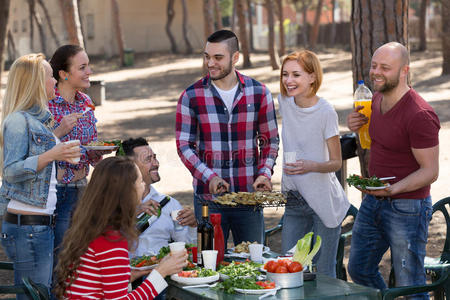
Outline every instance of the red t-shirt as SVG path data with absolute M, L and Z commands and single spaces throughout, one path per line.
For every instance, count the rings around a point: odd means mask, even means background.
M 419 165 L 416 160 L 410 148 L 421 149 L 433 147 L 439 144 L 439 139 L 438 135 L 440 127 L 440 123 L 438 117 L 432 108 L 416 91 L 411 88 L 387 113 L 381 114 L 380 106 L 382 98 L 382 94 L 376 93 L 373 98 L 371 119 L 369 129 L 369 133 L 372 140 L 369 167 L 369 175 L 380 177 L 397 176 L 391 183 L 399 181 L 419 169 Z M 430 184 L 417 190 L 395 195 L 391 198 L 421 199 L 429 196 L 430 190 Z

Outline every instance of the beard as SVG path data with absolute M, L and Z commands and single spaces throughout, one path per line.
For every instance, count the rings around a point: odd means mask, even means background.
M 224 78 L 230 74 L 232 69 L 232 64 L 231 59 L 229 65 L 220 72 L 220 74 L 214 77 L 211 74 L 211 72 L 209 72 L 211 80 L 216 81 Z
M 150 170 L 148 174 L 148 178 L 146 181 L 146 184 L 148 180 L 150 185 L 151 184 L 161 181 L 160 180 L 160 176 L 157 168 L 156 170 L 155 170 Z M 152 172 L 155 171 L 157 172 Z
M 397 75 L 392 78 L 389 79 L 383 76 L 383 78 L 385 82 L 384 84 L 380 86 L 376 86 L 376 85 L 374 82 L 374 76 L 371 77 L 372 83 L 372 85 L 375 91 L 382 93 L 390 92 L 391 91 L 397 87 L 399 83 L 399 81 L 400 69 L 397 74 Z

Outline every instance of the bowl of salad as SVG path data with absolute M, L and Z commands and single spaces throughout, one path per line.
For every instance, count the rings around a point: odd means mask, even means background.
M 271 260 L 267 262 L 264 266 L 264 268 L 267 272 L 267 279 L 275 282 L 278 287 L 285 288 L 293 288 L 303 286 L 303 267 L 299 262 L 288 259 L 279 259 L 277 260 Z
M 260 276 L 258 275 L 262 274 L 258 270 L 261 264 L 250 261 L 240 262 L 234 261 L 229 264 L 225 266 L 220 265 L 218 271 L 222 280 L 229 279 L 227 278 L 234 277 L 247 278 Z

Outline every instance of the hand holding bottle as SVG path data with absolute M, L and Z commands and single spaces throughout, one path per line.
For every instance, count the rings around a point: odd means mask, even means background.
M 362 110 L 365 106 L 355 106 L 354 111 L 350 113 L 347 117 L 347 125 L 350 130 L 354 132 L 356 132 L 364 125 L 368 123 L 369 118 L 368 118 L 363 114 L 358 111 Z
M 143 232 L 160 217 L 161 213 L 161 211 L 165 205 L 169 202 L 171 198 L 167 195 L 159 204 L 159 206 L 156 211 L 156 215 L 151 215 L 145 212 L 145 211 L 137 215 L 136 227 L 141 234 Z
M 158 215 L 158 209 L 160 206 L 160 205 L 157 201 L 153 200 L 149 200 L 145 202 L 144 202 L 139 205 L 137 209 L 137 213 L 138 215 L 143 212 L 144 212 L 150 215 Z
M 367 119 L 367 124 L 362 125 L 359 129 L 358 133 L 360 142 L 362 148 L 366 149 L 370 149 L 371 139 L 369 133 L 369 127 L 371 114 L 372 110 L 371 111 L 372 99 L 372 94 L 369 88 L 364 85 L 364 80 L 358 81 L 358 86 L 354 94 L 354 107 L 358 109 L 357 111 L 364 115 Z

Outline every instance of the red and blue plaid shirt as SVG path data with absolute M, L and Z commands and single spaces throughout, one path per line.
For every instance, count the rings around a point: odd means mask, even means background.
M 75 100 L 72 104 L 66 101 L 60 94 L 57 88 L 55 88 L 55 98 L 49 101 L 49 109 L 54 117 L 55 123 L 55 129 L 59 126 L 64 116 L 73 113 L 81 113 L 84 111 L 88 104 L 93 105 L 91 100 L 88 95 L 77 91 L 75 96 Z M 72 140 L 80 140 L 81 145 L 86 145 L 92 141 L 96 141 L 97 139 L 96 119 L 92 110 L 91 110 L 84 114 L 82 118 L 79 118 L 76 126 L 67 134 L 61 138 L 61 142 Z M 80 162 L 77 164 L 72 164 L 58 160 L 57 165 L 65 170 L 63 177 L 63 183 L 70 183 L 74 177 L 74 170 L 79 170 L 85 168 L 87 177 L 89 170 L 89 164 L 94 164 L 100 160 L 102 156 L 92 155 L 88 155 L 87 151 L 81 146 L 81 153 Z
M 230 184 L 230 191 L 240 192 L 253 191 L 252 183 L 260 175 L 264 175 L 270 179 L 278 152 L 279 140 L 274 103 L 270 92 L 266 86 L 249 77 L 236 72 L 239 84 L 233 103 L 232 112 L 228 111 L 219 94 L 207 76 L 193 84 L 182 93 L 178 102 L 176 114 L 176 143 L 179 156 L 193 176 L 194 190 L 196 194 L 209 194 L 209 182 L 214 176 L 219 176 Z

